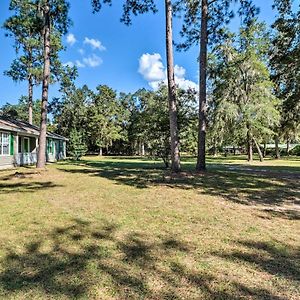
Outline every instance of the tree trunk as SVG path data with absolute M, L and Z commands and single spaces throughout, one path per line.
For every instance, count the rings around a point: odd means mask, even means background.
M 144 156 L 145 156 L 145 146 L 143 142 L 141 145 L 141 155 Z
M 103 154 L 103 148 L 101 146 L 99 149 L 99 156 L 102 156 Z
M 171 0 L 165 0 L 166 18 L 166 44 L 167 66 L 168 87 L 169 109 L 170 128 L 171 142 L 171 170 L 174 172 L 180 172 L 181 167 L 180 164 L 179 141 L 177 118 L 176 95 L 176 90 L 174 70 L 173 45 L 172 14 L 172 4 Z
M 253 154 L 252 141 L 252 137 L 249 126 L 247 132 L 247 148 L 248 160 L 249 162 L 253 161 Z
M 287 138 L 286 150 L 286 154 L 289 155 L 290 147 L 290 140 L 291 139 Z
M 39 148 L 37 162 L 37 168 L 45 168 L 46 162 L 46 146 L 47 124 L 47 119 L 48 97 L 48 93 L 50 77 L 50 22 L 49 7 L 48 4 L 45 8 L 44 13 L 45 22 L 43 31 L 44 39 L 44 61 L 43 76 L 42 91 L 41 120 L 40 127 L 39 144 Z
M 264 159 L 266 157 L 267 147 L 266 142 L 264 142 L 263 155 Z
M 259 157 L 261 162 L 263 161 L 263 155 L 259 145 L 254 137 L 253 140 L 257 149 Z
M 206 140 L 206 90 L 207 56 L 207 50 L 208 34 L 207 30 L 208 14 L 208 0 L 202 0 L 201 11 L 201 26 L 200 49 L 200 55 L 199 74 L 200 78 L 199 83 L 199 119 L 198 142 L 198 152 L 196 170 L 199 171 L 204 171 L 206 168 L 206 162 L 205 158 L 206 144 L 205 146 Z
M 32 77 L 33 76 L 29 75 L 28 84 L 28 120 L 29 124 L 33 125 L 33 88 Z
M 275 135 L 275 159 L 280 159 L 279 142 L 279 138 L 278 135 Z

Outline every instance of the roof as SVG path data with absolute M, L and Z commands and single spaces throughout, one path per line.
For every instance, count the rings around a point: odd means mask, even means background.
M 37 126 L 30 124 L 27 122 L 21 120 L 13 119 L 4 116 L 0 116 L 0 129 L 18 133 L 33 136 L 39 136 L 40 132 L 40 130 Z M 55 133 L 49 132 L 47 132 L 47 137 L 50 138 L 67 141 L 68 139 L 62 136 Z

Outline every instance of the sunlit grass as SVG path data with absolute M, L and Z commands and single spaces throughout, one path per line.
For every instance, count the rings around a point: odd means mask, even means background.
M 87 157 L 78 163 L 66 162 L 49 165 L 47 171 L 39 173 L 34 168 L 0 171 L 0 211 L 1 215 L 0 248 L 1 269 L 0 276 L 0 298 L 5 299 L 232 299 L 299 299 L 299 268 L 299 176 L 300 162 L 296 159 L 247 163 L 243 157 L 209 158 L 208 171 L 204 174 L 195 174 L 194 169 L 194 158 L 183 159 L 184 173 L 173 177 L 159 161 L 137 158 L 104 157 Z

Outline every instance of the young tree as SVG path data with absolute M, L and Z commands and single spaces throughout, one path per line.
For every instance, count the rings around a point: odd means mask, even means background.
M 84 138 L 84 134 L 82 132 L 75 129 L 72 129 L 70 132 L 68 147 L 68 151 L 71 157 L 75 160 L 80 160 L 80 158 L 86 154 L 87 150 L 87 146 Z

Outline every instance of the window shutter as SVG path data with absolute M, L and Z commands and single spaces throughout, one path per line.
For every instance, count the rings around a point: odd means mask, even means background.
M 10 137 L 10 155 L 14 155 L 14 136 L 11 132 Z

